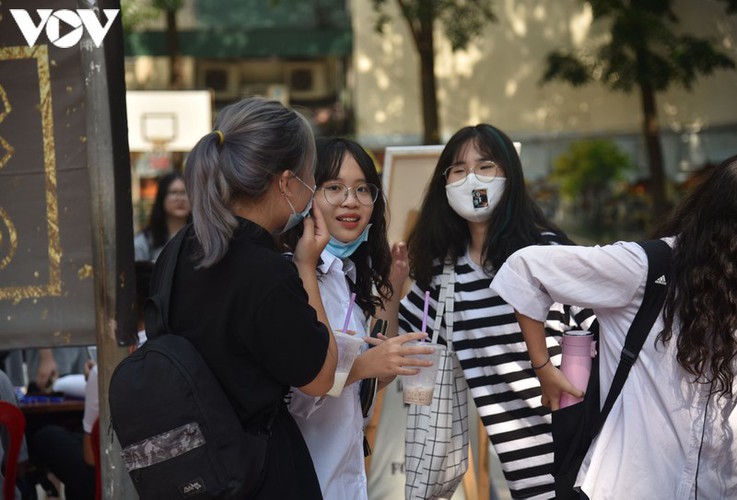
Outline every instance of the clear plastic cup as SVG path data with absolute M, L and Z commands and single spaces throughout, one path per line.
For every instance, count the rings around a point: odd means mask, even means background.
M 411 367 L 420 369 L 416 375 L 402 375 L 403 395 L 404 403 L 420 405 L 431 405 L 433 397 L 434 389 L 440 354 L 445 350 L 445 346 L 426 341 L 407 341 L 404 345 L 409 346 L 433 347 L 434 351 L 429 354 L 414 354 L 407 356 L 410 357 L 428 360 L 433 362 L 433 365 L 428 367 Z
M 334 380 L 334 384 L 327 393 L 328 396 L 339 397 L 342 392 L 353 363 L 359 354 L 362 346 L 364 343 L 363 337 L 359 337 L 338 331 L 333 331 L 338 350 L 338 358 Z

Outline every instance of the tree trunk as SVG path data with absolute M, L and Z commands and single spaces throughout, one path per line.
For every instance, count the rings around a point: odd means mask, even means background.
M 640 86 L 643 115 L 643 132 L 645 139 L 650 175 L 650 180 L 649 184 L 653 201 L 653 221 L 658 220 L 667 213 L 669 206 L 666 198 L 664 165 L 655 100 L 655 92 L 650 84 L 643 82 Z
M 169 89 L 181 89 L 183 86 L 180 62 L 180 51 L 176 20 L 176 9 L 166 9 L 166 40 L 167 52 L 169 59 Z
M 434 69 L 434 44 L 433 21 L 433 14 L 429 9 L 421 16 L 419 33 L 414 34 L 420 61 L 420 69 L 423 127 L 423 144 L 439 144 L 440 140 L 437 96 Z

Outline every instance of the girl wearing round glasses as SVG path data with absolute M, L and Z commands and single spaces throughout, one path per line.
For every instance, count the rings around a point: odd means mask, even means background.
M 317 139 L 316 191 L 314 201 L 322 213 L 331 238 L 320 258 L 317 273 L 321 297 L 332 329 L 341 328 L 345 319 L 351 293 L 356 292 L 356 304 L 347 330 L 366 339 L 369 321 L 374 315 L 390 320 L 396 325 L 401 287 L 407 277 L 406 248 L 402 244 L 390 249 L 386 236 L 385 200 L 380 191 L 380 179 L 372 159 L 360 145 L 353 141 L 341 138 Z M 399 338 L 366 340 L 375 348 L 368 349 L 368 342 L 354 364 L 340 397 L 311 397 L 297 390 L 292 391 L 289 408 L 301 430 L 313 458 L 324 499 L 367 499 L 367 483 L 365 474 L 363 436 L 364 414 L 362 405 L 365 401 L 360 382 L 364 379 L 378 378 L 377 388 L 382 388 L 398 374 L 413 374 L 417 370 L 413 367 L 429 364 L 405 355 L 432 351 L 426 347 L 405 347 L 404 342 L 426 337 L 417 332 Z M 284 240 L 287 248 L 292 248 L 299 234 L 295 231 L 287 234 Z
M 453 331 L 449 335 L 443 327 L 440 333 L 442 343 L 452 334 L 452 344 L 490 438 L 501 460 L 503 470 L 513 497 L 554 498 L 554 485 L 551 473 L 553 458 L 549 411 L 540 404 L 540 385 L 531 368 L 525 345 L 512 308 L 490 289 L 489 285 L 496 271 L 515 250 L 531 245 L 572 243 L 553 223 L 546 219 L 526 190 L 520 158 L 511 140 L 501 130 L 487 124 L 461 128 L 449 141 L 440 156 L 422 204 L 418 218 L 408 240 L 410 273 L 415 282 L 409 294 L 402 300 L 399 313 L 400 331 L 414 331 L 421 327 L 423 312 L 423 294 L 426 289 L 431 291 L 430 311 L 436 311 L 443 264 L 451 265 L 455 281 L 453 319 Z M 556 331 L 547 340 L 554 363 L 560 363 L 560 348 L 557 341 L 562 330 L 568 328 L 570 308 L 556 305 L 547 324 Z M 585 323 L 574 327 L 585 329 L 594 320 L 589 311 L 583 311 L 577 318 Z

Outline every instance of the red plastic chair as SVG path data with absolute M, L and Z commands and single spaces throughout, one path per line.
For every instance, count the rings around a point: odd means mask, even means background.
M 25 419 L 23 413 L 18 407 L 8 402 L 0 401 L 0 425 L 4 425 L 8 428 L 9 442 L 6 457 L 6 462 L 4 490 L 4 498 L 10 500 L 15 499 L 16 471 L 17 463 L 22 443 L 25 427 Z
M 90 433 L 90 437 L 93 453 L 95 463 L 96 489 L 96 500 L 102 500 L 101 483 L 101 474 L 100 451 L 99 417 L 94 423 Z

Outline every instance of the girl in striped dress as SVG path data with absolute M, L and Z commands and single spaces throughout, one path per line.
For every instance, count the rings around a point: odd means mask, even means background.
M 514 251 L 530 245 L 571 244 L 567 236 L 545 217 L 526 191 L 520 159 L 511 140 L 500 130 L 487 123 L 460 129 L 449 141 L 441 154 L 425 195 L 418 218 L 408 240 L 410 275 L 415 281 L 411 290 L 401 303 L 399 317 L 399 331 L 417 331 L 421 328 L 425 290 L 431 291 L 429 318 L 434 318 L 444 262 L 454 264 L 455 280 L 452 346 L 457 355 L 482 420 L 500 461 L 513 498 L 554 498 L 554 484 L 552 475 L 553 453 L 549 410 L 541 405 L 539 383 L 530 364 L 525 344 L 512 307 L 505 303 L 489 286 L 495 272 Z M 547 341 L 553 363 L 560 364 L 560 334 L 568 328 L 585 329 L 595 320 L 590 312 L 556 305 L 549 316 Z

